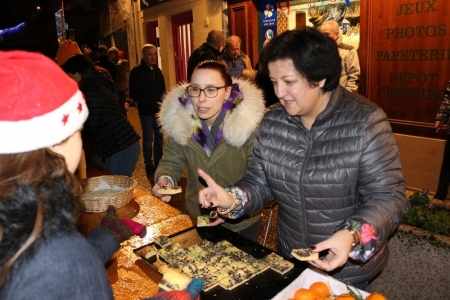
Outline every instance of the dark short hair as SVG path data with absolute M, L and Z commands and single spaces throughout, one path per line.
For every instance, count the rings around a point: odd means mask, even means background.
M 327 79 L 323 88 L 324 92 L 333 90 L 338 86 L 342 68 L 341 61 L 336 42 L 315 28 L 307 27 L 299 29 L 286 31 L 270 40 L 263 49 L 260 56 L 260 68 L 263 73 L 269 74 L 268 69 L 268 64 L 275 61 L 280 60 L 291 59 L 296 69 L 308 82 L 312 86 L 316 86 L 321 79 Z
M 108 49 L 107 46 L 103 45 L 100 45 L 97 49 L 98 56 L 99 55 L 103 55 L 107 54 Z
M 209 69 L 214 70 L 220 73 L 222 78 L 224 81 L 226 86 L 232 86 L 232 79 L 228 71 L 226 66 L 218 61 L 214 60 L 206 60 L 201 62 L 200 62 L 194 70 L 194 72 L 198 69 Z
M 217 45 L 221 44 L 224 40 L 224 36 L 222 32 L 217 30 L 211 30 L 208 34 L 206 42 L 209 44 L 216 46 Z
M 74 74 L 78 72 L 82 78 L 84 78 L 88 77 L 91 73 L 95 71 L 95 66 L 91 59 L 90 59 L 85 55 L 81 54 L 77 54 L 69 58 L 61 67 L 62 68 L 64 72 Z

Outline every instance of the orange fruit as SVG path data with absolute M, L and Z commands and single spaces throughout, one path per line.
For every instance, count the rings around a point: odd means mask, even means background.
M 298 290 L 297 290 L 294 295 L 294 300 L 315 300 L 314 294 L 310 290 L 302 288 Z
M 373 293 L 372 293 L 365 299 L 368 300 L 386 300 L 388 299 L 381 294 L 382 293 L 375 292 Z
M 336 300 L 356 300 L 355 298 L 348 293 L 344 293 L 339 295 L 338 295 L 333 299 Z
M 323 282 L 317 281 L 319 282 L 315 282 L 310 286 L 309 290 L 312 291 L 315 297 L 315 298 L 319 298 L 321 299 L 325 296 L 329 295 L 330 293 L 329 287 Z

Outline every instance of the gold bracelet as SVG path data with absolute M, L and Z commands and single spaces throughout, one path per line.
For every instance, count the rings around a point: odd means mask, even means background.
M 229 213 L 230 211 L 234 210 L 237 206 L 241 204 L 241 200 L 236 197 L 233 193 L 228 193 L 233 196 L 234 200 L 234 201 L 233 205 L 229 208 L 228 209 L 224 209 L 219 207 L 217 207 L 217 212 L 221 215 L 225 215 Z
M 357 229 L 352 226 L 347 226 L 341 229 L 344 229 L 351 233 L 353 238 L 352 249 L 353 250 L 360 242 L 360 234 Z

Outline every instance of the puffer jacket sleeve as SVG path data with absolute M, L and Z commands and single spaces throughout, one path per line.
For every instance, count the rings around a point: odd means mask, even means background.
M 361 198 L 359 207 L 340 227 L 350 224 L 359 230 L 361 237 L 361 245 L 349 255 L 355 259 L 365 261 L 371 257 L 383 247 L 389 237 L 400 224 L 407 208 L 407 199 L 405 193 L 405 184 L 401 169 L 400 152 L 396 144 L 395 137 L 388 122 L 385 113 L 379 107 L 370 114 L 364 128 L 363 151 L 360 162 L 358 188 Z
M 240 213 L 242 215 L 255 211 L 262 208 L 273 200 L 273 197 L 270 189 L 266 181 L 266 179 L 261 156 L 260 140 L 261 138 L 260 134 L 257 134 L 254 143 L 252 155 L 253 157 L 244 177 L 235 186 L 243 191 L 247 194 L 248 200 L 247 205 L 245 205 Z
M 249 166 L 253 158 L 254 141 L 255 141 L 256 132 L 254 132 L 246 142 L 245 145 L 245 147 L 247 151 L 247 166 Z

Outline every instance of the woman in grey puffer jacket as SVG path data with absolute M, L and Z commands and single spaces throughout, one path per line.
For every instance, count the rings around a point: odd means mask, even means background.
M 364 289 L 369 281 L 381 271 L 386 264 L 389 252 L 387 243 L 389 235 L 398 227 L 406 210 L 405 184 L 401 170 L 400 153 L 386 116 L 380 108 L 360 95 L 349 92 L 338 85 L 341 68 L 340 58 L 335 42 L 313 28 L 285 32 L 275 38 L 263 49 L 260 59 L 262 70 L 268 72 L 281 105 L 272 108 L 264 117 L 254 145 L 253 160 L 244 176 L 237 184 L 224 189 L 219 186 L 203 171 L 198 171 L 209 186 L 199 194 L 199 202 L 204 207 L 217 207 L 218 211 L 233 219 L 264 206 L 275 198 L 278 204 L 278 250 L 283 257 L 291 258 L 291 250 L 301 248 L 309 248 L 320 253 L 320 259 L 310 261 L 311 264 L 324 270 L 337 279 Z

